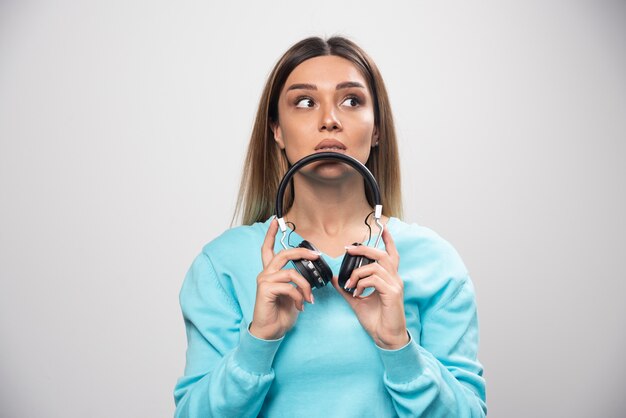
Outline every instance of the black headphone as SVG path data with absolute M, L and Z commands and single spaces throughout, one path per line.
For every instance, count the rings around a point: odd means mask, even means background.
M 375 221 L 379 228 L 379 234 L 376 240 L 375 247 L 377 247 L 381 238 L 384 227 L 380 221 L 382 213 L 382 207 L 379 188 L 375 178 L 368 168 L 355 158 L 337 152 L 322 152 L 307 156 L 299 160 L 289 169 L 280 182 L 276 199 L 276 216 L 282 233 L 281 244 L 286 249 L 285 239 L 287 226 L 283 218 L 283 200 L 285 190 L 294 174 L 303 167 L 318 160 L 336 160 L 347 163 L 358 171 L 364 178 L 372 193 L 375 206 L 374 215 Z M 297 271 L 309 282 L 312 287 L 319 288 L 324 287 L 332 278 L 332 271 L 325 261 L 320 257 L 316 260 L 301 259 L 292 261 Z M 338 277 L 339 284 L 343 289 L 354 269 L 375 262 L 364 256 L 345 254 Z M 309 250 L 318 251 L 312 243 L 304 240 L 297 247 L 309 249 Z M 355 288 L 345 289 L 349 294 L 354 292 Z M 357 247 L 361 243 L 352 243 Z

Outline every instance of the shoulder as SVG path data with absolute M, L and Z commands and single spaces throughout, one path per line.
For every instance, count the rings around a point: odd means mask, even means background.
M 397 218 L 391 218 L 389 228 L 399 253 L 401 257 L 414 259 L 423 263 L 439 263 L 447 265 L 448 269 L 454 271 L 456 276 L 463 276 L 467 275 L 467 269 L 459 254 L 452 244 L 435 231 L 425 226 L 419 225 L 415 223 L 407 223 Z
M 181 295 L 196 294 L 199 289 L 217 284 L 217 287 L 224 291 L 223 295 L 230 300 L 235 300 L 235 292 L 233 277 L 254 275 L 258 273 L 258 266 L 261 262 L 260 251 L 269 223 L 254 223 L 256 224 L 238 226 L 228 229 L 202 247 L 202 251 L 196 256 L 186 278 Z M 202 294 L 209 294 L 209 291 L 203 291 Z
M 389 225 L 389 229 L 400 256 L 400 266 L 399 270 L 403 270 L 405 283 L 413 281 L 419 282 L 419 287 L 426 297 L 432 297 L 432 303 L 443 297 L 456 293 L 469 280 L 469 273 L 460 255 L 451 243 L 432 229 L 415 223 L 407 223 L 397 218 L 391 218 Z
M 258 253 L 260 249 L 268 229 L 268 222 L 258 222 L 251 225 L 241 225 L 228 229 L 205 245 L 201 251 L 210 258 L 215 258 L 223 260 L 232 258 L 238 254 L 245 254 L 252 250 Z

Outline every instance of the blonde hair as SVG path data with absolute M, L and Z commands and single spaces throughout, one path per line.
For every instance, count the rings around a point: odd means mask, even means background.
M 335 36 L 325 40 L 318 37 L 307 38 L 295 44 L 282 56 L 273 69 L 263 90 L 246 156 L 235 212 L 231 224 L 241 215 L 242 224 L 248 225 L 264 221 L 275 212 L 275 199 L 279 183 L 288 169 L 289 164 L 284 151 L 277 146 L 273 138 L 272 123 L 278 121 L 278 97 L 290 73 L 302 62 L 313 57 L 333 55 L 349 60 L 359 69 L 367 81 L 374 103 L 375 124 L 378 128 L 379 138 L 379 145 L 372 149 L 366 165 L 376 179 L 380 189 L 384 215 L 402 218 L 402 207 L 399 156 L 394 124 L 388 96 L 381 74 L 369 56 L 353 42 L 343 37 Z M 285 197 L 285 213 L 293 203 L 293 195 L 288 188 Z M 366 186 L 366 194 L 369 204 L 373 205 L 371 193 Z

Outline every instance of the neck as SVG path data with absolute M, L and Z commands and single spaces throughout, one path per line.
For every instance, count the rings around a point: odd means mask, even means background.
M 363 225 L 364 220 L 373 209 L 369 204 L 365 195 L 365 186 L 362 176 L 355 174 L 339 181 L 324 182 L 308 178 L 301 175 L 295 175 L 293 179 L 295 192 L 294 202 L 285 217 L 289 221 L 295 223 L 299 231 L 318 231 L 329 237 L 340 236 L 346 231 Z

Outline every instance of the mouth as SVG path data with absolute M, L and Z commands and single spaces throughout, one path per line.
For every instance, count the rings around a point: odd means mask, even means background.
M 344 144 L 337 140 L 333 139 L 325 139 L 319 143 L 315 148 L 315 152 L 345 152 L 346 148 Z

